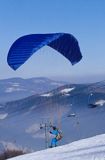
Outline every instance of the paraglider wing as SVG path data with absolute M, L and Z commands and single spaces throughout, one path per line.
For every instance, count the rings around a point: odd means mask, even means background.
M 81 51 L 80 53 L 80 49 L 78 43 L 78 42 L 75 37 L 71 36 L 73 35 L 67 34 L 66 33 L 64 34 L 60 37 L 53 41 L 49 44 L 47 45 L 55 49 L 68 59 L 72 64 L 73 65 L 81 60 L 82 56 Z
M 17 69 L 23 64 L 38 50 L 46 45 L 47 45 L 52 48 L 56 50 L 62 54 L 64 56 L 73 64 L 74 64 L 80 61 L 82 57 L 78 43 L 76 39 L 71 34 L 61 33 L 53 33 L 51 34 L 34 34 L 28 35 L 21 37 L 14 42 L 10 49 L 8 54 L 7 61 L 10 67 L 15 70 Z

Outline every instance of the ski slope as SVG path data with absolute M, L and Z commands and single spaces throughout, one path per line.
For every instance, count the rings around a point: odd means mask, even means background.
M 48 149 L 32 153 L 24 155 L 9 159 L 10 160 L 47 160 L 45 159 L 50 160 L 105 160 L 105 134 L 101 134 L 103 135 L 98 135 L 94 137 L 89 138 L 80 140 L 69 144 L 54 148 L 50 149 Z

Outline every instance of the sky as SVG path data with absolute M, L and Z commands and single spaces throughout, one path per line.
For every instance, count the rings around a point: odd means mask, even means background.
M 105 0 L 89 0 L 87 1 L 81 0 L 24 0 L 0 0 L 0 79 L 5 79 L 13 77 L 31 78 L 32 77 L 45 77 L 73 82 L 83 83 L 100 81 L 105 79 L 105 44 Z M 45 47 L 32 56 L 25 64 L 18 69 L 19 70 L 14 71 L 8 66 L 7 62 L 7 58 L 8 52 L 11 46 L 16 39 L 24 35 L 32 34 L 45 33 L 57 33 L 61 32 L 73 34 L 75 36 L 79 43 L 83 58 L 80 62 L 73 66 L 71 64 L 69 61 L 57 52 L 52 49 L 48 47 Z

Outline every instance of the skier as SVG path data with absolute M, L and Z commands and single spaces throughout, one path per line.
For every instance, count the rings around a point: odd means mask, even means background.
M 58 130 L 59 129 L 54 126 L 51 126 L 52 130 L 51 132 L 50 130 L 50 134 L 52 134 L 54 136 L 51 141 L 51 145 L 50 148 L 55 147 L 57 146 L 57 142 L 62 139 L 62 132 Z

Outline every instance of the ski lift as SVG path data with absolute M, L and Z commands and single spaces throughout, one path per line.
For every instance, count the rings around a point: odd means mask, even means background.
M 96 108 L 98 105 L 97 106 L 96 101 L 95 94 L 94 93 L 90 93 L 88 97 L 88 104 L 89 108 Z
M 73 108 L 74 104 L 74 97 L 71 97 L 70 109 L 68 114 L 67 117 L 75 117 L 76 115 L 76 113 L 75 113 Z
M 43 126 L 41 122 L 40 125 L 40 129 L 43 129 Z
M 40 124 L 40 129 L 44 129 L 45 139 L 45 148 L 48 148 L 49 146 L 49 140 L 48 131 L 52 124 L 50 123 L 52 122 L 46 121 L 41 123 Z
M 66 116 L 69 118 L 75 118 L 76 125 L 79 125 L 80 124 L 78 115 L 77 114 L 75 111 L 74 104 L 75 106 L 75 100 L 73 95 L 71 98 L 70 109 L 69 114 Z
M 75 117 L 77 115 L 75 113 L 71 113 L 66 116 L 68 117 Z

